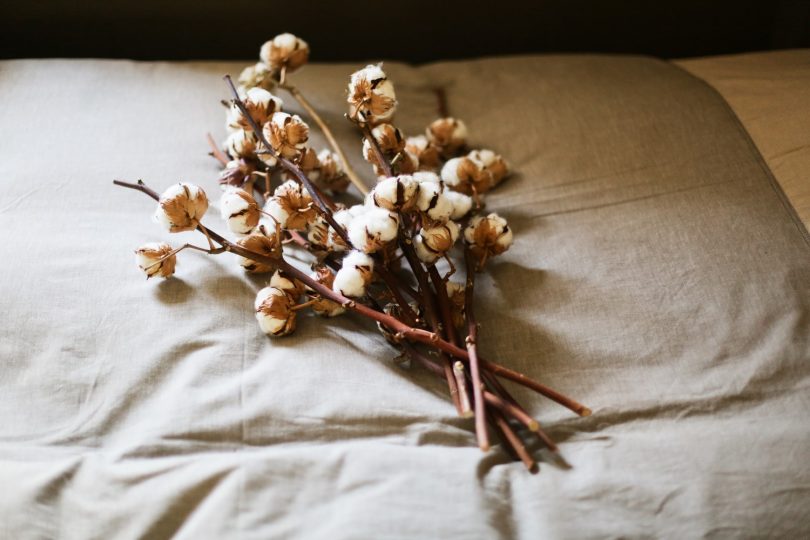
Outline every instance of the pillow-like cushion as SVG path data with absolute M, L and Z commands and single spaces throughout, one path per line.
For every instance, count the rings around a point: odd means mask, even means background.
M 810 364 L 810 246 L 806 232 L 786 204 L 770 172 L 734 115 L 714 90 L 672 64 L 640 57 L 553 56 L 506 58 L 423 66 L 386 65 L 401 100 L 399 125 L 406 134 L 418 134 L 437 114 L 433 87 L 445 88 L 451 113 L 467 121 L 473 145 L 492 148 L 508 158 L 517 173 L 487 199 L 488 206 L 510 219 L 517 242 L 480 280 L 481 349 L 490 356 L 577 397 L 595 410 L 590 418 L 577 418 L 554 404 L 516 388 L 520 398 L 558 441 L 571 470 L 544 462 L 535 477 L 494 449 L 486 455 L 475 448 L 471 422 L 457 418 L 440 382 L 392 361 L 395 353 L 368 323 L 349 316 L 330 321 L 304 316 L 294 337 L 270 341 L 259 332 L 252 313 L 253 296 L 267 278 L 245 276 L 231 256 L 181 253 L 176 280 L 144 282 L 131 251 L 144 242 L 168 239 L 150 220 L 154 203 L 142 195 L 111 186 L 112 178 L 143 179 L 158 190 L 180 180 L 199 183 L 217 200 L 216 163 L 206 155 L 205 132 L 223 137 L 222 73 L 237 74 L 242 65 L 215 63 L 136 63 L 116 61 L 13 61 L 0 63 L 1 132 L 0 158 L 0 313 L 0 512 L 0 536 L 124 537 L 367 538 L 698 536 L 772 535 L 798 537 L 807 532 L 810 438 L 807 423 Z M 311 65 L 294 77 L 334 128 L 358 168 L 364 171 L 359 136 L 343 118 L 345 81 L 355 65 Z M 177 244 L 200 237 L 184 233 L 169 239 Z M 223 230 L 213 210 L 206 221 Z

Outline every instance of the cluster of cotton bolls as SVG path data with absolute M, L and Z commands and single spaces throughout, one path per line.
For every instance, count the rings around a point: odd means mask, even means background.
M 452 118 L 441 118 L 431 123 L 422 135 L 407 137 L 392 122 L 397 106 L 395 89 L 380 65 L 370 65 L 351 75 L 349 85 L 349 118 L 359 125 L 368 125 L 372 139 L 364 139 L 362 154 L 372 166 L 378 180 L 363 202 L 349 207 L 336 206 L 331 216 L 342 232 L 335 230 L 318 210 L 310 193 L 292 174 L 271 193 L 261 210 L 246 191 L 232 188 L 225 192 L 221 205 L 223 215 L 233 233 L 249 235 L 241 242 L 257 247 L 269 244 L 265 251 L 272 250 L 277 241 L 267 241 L 267 231 L 258 231 L 257 225 L 269 220 L 258 215 L 262 212 L 282 231 L 304 234 L 310 248 L 341 259 L 336 273 L 322 266 L 318 273 L 320 281 L 345 297 L 360 300 L 366 296 L 375 274 L 375 264 L 385 264 L 396 257 L 401 241 L 407 239 L 421 263 L 431 265 L 446 257 L 461 236 L 474 248 L 474 255 L 482 266 L 486 259 L 507 249 L 511 241 L 511 230 L 505 233 L 498 227 L 501 219 L 494 215 L 483 219 L 474 216 L 465 227 L 464 223 L 475 207 L 480 208 L 480 196 L 501 181 L 508 173 L 506 162 L 490 150 L 468 150 L 468 130 L 463 121 Z M 263 131 L 274 152 L 297 163 L 302 173 L 317 181 L 329 156 L 317 154 L 307 147 L 308 127 L 299 117 L 281 112 L 281 103 L 254 86 L 244 100 L 249 111 L 258 110 L 254 118 L 264 119 Z M 229 123 L 236 131 L 229 136 L 240 142 L 246 138 L 246 127 L 234 115 Z M 268 165 L 275 165 L 273 156 L 261 155 L 256 144 L 246 146 Z M 339 314 L 344 310 L 338 303 L 321 308 L 321 313 Z M 252 272 L 273 270 L 269 266 L 250 263 L 245 267 Z M 291 331 L 288 325 L 283 332 L 272 331 L 270 335 L 285 335 Z M 392 164 L 394 176 L 386 176 L 387 164 Z M 270 298 L 275 307 L 284 301 Z M 228 151 L 238 152 L 240 148 L 230 145 Z
M 367 66 L 350 75 L 348 93 L 349 119 L 366 131 L 361 153 L 372 167 L 377 182 L 361 203 L 349 207 L 329 201 L 330 208 L 321 208 L 300 179 L 303 174 L 319 189 L 319 202 L 329 193 L 343 193 L 348 185 L 340 157 L 329 149 L 318 152 L 309 146 L 309 127 L 300 116 L 284 111 L 284 102 L 270 91 L 283 84 L 287 74 L 305 64 L 310 50 L 304 41 L 287 33 L 265 43 L 260 52 L 261 61 L 243 72 L 237 91 L 242 104 L 231 103 L 226 114 L 227 139 L 223 145 L 229 158 L 220 177 L 223 190 L 219 206 L 220 213 L 239 246 L 263 256 L 261 262 L 240 256 L 238 261 L 248 273 L 272 275 L 267 286 L 259 291 L 255 301 L 256 317 L 263 331 L 272 336 L 288 335 L 295 330 L 297 310 L 307 306 L 321 316 L 333 317 L 345 312 L 345 306 L 324 297 L 279 273 L 274 262 L 282 259 L 285 244 L 293 241 L 316 256 L 311 278 L 350 300 L 365 302 L 378 271 L 390 269 L 408 244 L 421 264 L 434 265 L 448 255 L 461 238 L 480 267 L 512 245 L 512 233 L 505 221 L 495 214 L 473 215 L 481 210 L 481 195 L 502 181 L 510 172 L 504 159 L 490 150 L 470 150 L 466 123 L 450 116 L 430 122 L 423 134 L 408 137 L 392 123 L 398 105 L 394 86 L 380 64 Z M 181 183 L 169 188 L 161 197 L 154 219 L 171 232 L 205 229 L 199 224 L 209 205 L 205 194 L 197 185 Z M 174 271 L 176 251 L 167 244 L 152 244 L 137 249 L 138 264 L 147 275 L 169 277 Z M 447 281 L 447 295 L 457 310 L 464 286 Z
M 243 187 L 260 178 L 265 179 L 277 169 L 277 155 L 293 161 L 315 182 L 323 189 L 333 193 L 343 193 L 348 188 L 349 182 L 340 159 L 335 153 L 327 149 L 317 152 L 308 146 L 309 128 L 299 115 L 284 112 L 284 101 L 272 93 L 283 82 L 287 74 L 301 68 L 309 59 L 309 46 L 305 41 L 288 33 L 279 35 L 265 43 L 260 50 L 260 60 L 256 65 L 246 68 L 239 77 L 238 92 L 247 111 L 264 136 L 272 144 L 274 155 L 262 149 L 260 138 L 237 105 L 233 103 L 228 107 L 226 118 L 227 137 L 222 145 L 229 159 L 220 176 L 220 183 L 226 186 Z
M 373 142 L 367 138 L 363 141 L 363 156 L 373 167 L 375 174 L 383 177 L 385 172 L 381 158 L 390 163 L 395 174 L 411 174 L 417 171 L 426 171 L 439 173 L 443 181 L 451 190 L 473 196 L 478 207 L 482 204 L 481 196 L 504 180 L 509 175 L 509 166 L 503 157 L 488 149 L 470 150 L 468 146 L 468 128 L 462 120 L 451 117 L 438 118 L 426 127 L 424 134 L 408 137 L 392 123 L 397 107 L 396 93 L 393 85 L 383 70 L 382 64 L 367 66 L 351 75 L 348 90 L 349 118 L 358 124 L 372 126 L 370 133 L 377 147 L 373 149 Z
M 272 154 L 262 149 L 260 138 L 245 119 L 238 107 L 234 103 L 228 110 L 226 126 L 229 133 L 223 145 L 230 159 L 219 177 L 222 185 L 240 187 L 259 178 L 266 178 L 278 169 L 277 155 L 293 162 L 320 187 L 333 193 L 345 192 L 349 183 L 340 159 L 335 153 L 327 149 L 317 152 L 307 145 L 309 138 L 309 127 L 299 115 L 282 111 L 283 101 L 263 88 L 255 87 L 246 90 L 242 100 L 248 112 L 261 129 L 263 137 L 269 142 L 273 150 Z

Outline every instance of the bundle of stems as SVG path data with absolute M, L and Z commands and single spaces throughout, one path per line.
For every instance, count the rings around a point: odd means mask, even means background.
M 391 344 L 405 357 L 443 380 L 459 416 L 474 419 L 475 436 L 482 451 L 489 450 L 493 433 L 507 451 L 534 473 L 538 468 L 530 443 L 537 440 L 555 454 L 559 448 L 541 426 L 504 386 L 503 380 L 523 386 L 585 417 L 591 409 L 520 372 L 482 357 L 479 351 L 479 323 L 475 315 L 475 278 L 489 257 L 500 253 L 479 243 L 488 217 L 463 217 L 465 285 L 458 288 L 461 296 L 451 297 L 448 279 L 456 271 L 445 250 L 440 256 L 426 257 L 417 244 L 425 239 L 424 231 L 438 225 L 431 221 L 430 209 L 406 210 L 406 183 L 398 163 L 404 160 L 402 151 L 392 156 L 381 144 L 379 133 L 366 116 L 354 109 L 348 116 L 363 134 L 367 155 L 382 179 L 395 179 L 395 207 L 389 208 L 396 222 L 394 236 L 380 249 L 366 251 L 372 275 L 362 293 L 352 294 L 331 283 L 347 264 L 348 256 L 325 248 L 325 243 L 311 241 L 293 227 L 283 227 L 272 213 L 275 232 L 262 229 L 262 241 L 275 238 L 278 243 L 271 249 L 258 249 L 253 241 L 232 241 L 199 221 L 208 205 L 203 192 L 183 183 L 181 189 L 161 195 L 139 180 L 135 183 L 114 179 L 114 184 L 139 191 L 159 202 L 158 212 L 171 232 L 196 229 L 207 239 L 207 247 L 187 244 L 177 249 L 145 247 L 136 252 L 147 275 L 172 275 L 176 253 L 188 248 L 214 255 L 228 252 L 241 257 L 245 267 L 259 266 L 275 272 L 290 284 L 301 284 L 309 299 L 299 304 L 277 291 L 257 304 L 257 318 L 274 316 L 285 324 L 273 327 L 275 335 L 283 335 L 293 330 L 296 311 L 324 302 L 334 307 L 333 312 L 345 310 L 374 321 Z M 238 179 L 247 208 L 232 215 L 243 220 L 255 201 L 264 199 L 265 207 L 273 197 L 272 176 L 284 174 L 311 200 L 303 211 L 312 212 L 310 222 L 320 221 L 337 242 L 358 249 L 358 238 L 336 216 L 342 206 L 314 181 L 304 165 L 303 150 L 286 157 L 284 142 L 268 139 L 274 135 L 228 76 L 224 77 L 233 97 L 228 105 L 238 112 L 238 119 L 255 139 L 255 157 L 252 167 Z M 277 85 L 294 97 L 324 134 L 352 185 L 373 204 L 383 195 L 380 182 L 369 196 L 365 183 L 351 167 L 331 130 L 299 89 L 290 84 L 286 75 L 292 63 L 288 62 L 273 73 Z M 314 258 L 313 268 L 331 277 L 326 281 L 291 264 L 283 251 L 292 246 L 309 252 Z M 213 145 L 212 154 L 225 166 L 235 159 Z M 436 263 L 447 260 L 451 269 L 443 275 Z M 474 179 L 470 187 L 481 212 L 480 200 Z M 300 45 L 288 49 L 301 52 Z M 178 207 L 183 218 L 176 218 Z

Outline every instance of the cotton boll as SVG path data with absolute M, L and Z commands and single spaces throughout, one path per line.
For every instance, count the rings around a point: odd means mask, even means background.
M 171 233 L 194 230 L 199 224 L 208 207 L 208 200 L 204 191 L 198 185 L 187 183 L 178 183 L 167 189 L 159 198 L 158 206 L 153 219 Z
M 277 269 L 271 278 L 269 285 L 285 292 L 293 303 L 296 303 L 304 291 L 305 287 L 301 282 L 291 277 Z
M 275 168 L 278 164 L 278 160 L 276 156 L 266 151 L 256 154 L 256 157 L 269 168 Z
M 494 213 L 487 216 L 478 216 L 472 219 L 464 231 L 464 238 L 469 247 L 471 253 L 477 262 L 477 269 L 481 269 L 489 258 L 500 254 L 509 249 L 513 242 L 513 233 L 506 220 Z
M 239 90 L 240 95 L 253 87 L 259 87 L 269 91 L 274 89 L 276 82 L 273 78 L 272 73 L 268 65 L 263 62 L 259 62 L 254 65 L 249 66 L 243 69 L 238 78 Z
M 406 147 L 410 147 L 414 151 L 417 153 L 422 151 L 428 148 L 430 144 L 427 138 L 423 135 L 419 135 L 415 136 L 410 136 L 406 138 Z
M 229 134 L 233 133 L 235 131 L 241 130 L 246 128 L 239 122 L 243 121 L 243 116 L 237 107 L 235 110 L 235 106 L 232 106 L 227 109 L 226 114 L 226 120 L 225 125 L 226 129 Z M 225 146 L 227 147 L 228 143 L 226 140 Z
M 486 167 L 492 164 L 496 161 L 498 157 L 492 150 L 485 149 L 471 150 L 467 156 L 467 157 L 481 167 Z
M 372 204 L 376 206 L 390 211 L 401 212 L 407 212 L 413 209 L 417 201 L 419 189 L 419 184 L 413 177 L 406 175 L 400 175 L 400 176 L 387 178 L 379 182 L 369 194 Z
M 345 309 L 342 305 L 319 295 L 313 300 L 312 309 L 317 315 L 324 317 L 335 317 L 344 313 Z M 323 266 L 318 266 L 311 275 L 318 283 L 330 289 L 333 289 L 335 274 L 330 270 Z
M 414 239 L 414 246 L 418 257 L 424 262 L 431 264 L 440 258 L 452 248 L 459 235 L 459 226 L 450 220 L 444 224 L 439 226 L 421 229 L 419 233 Z
M 453 206 L 451 202 L 442 192 L 442 185 L 430 182 L 422 182 L 420 186 L 417 203 L 417 207 L 427 218 L 432 223 L 442 224 L 448 220 L 453 212 Z
M 278 223 L 281 228 L 286 228 L 287 221 L 290 215 L 280 198 L 274 196 L 265 201 L 264 212 L 270 216 L 274 221 Z
M 248 234 L 257 226 L 260 218 L 260 212 L 257 204 L 254 198 L 246 191 L 238 188 L 230 188 L 224 192 L 220 200 L 221 217 L 226 221 L 228 226 L 231 231 L 237 234 Z
M 468 133 L 467 128 L 463 121 L 449 117 L 435 120 L 426 128 L 426 134 L 428 141 L 435 146 L 443 157 L 448 158 L 457 154 L 466 144 Z
M 382 64 L 369 65 L 351 75 L 348 87 L 349 118 L 355 122 L 375 124 L 388 121 L 392 118 L 396 110 L 397 102 L 393 84 L 388 79 L 382 68 Z
M 441 180 L 449 186 L 454 187 L 459 185 L 462 181 L 459 175 L 459 166 L 464 158 L 452 158 L 445 163 L 441 171 Z
M 393 161 L 392 166 L 395 173 L 401 175 L 410 175 L 417 171 L 419 165 L 419 161 L 418 157 L 406 149 L 399 154 L 399 158 Z
M 269 121 L 264 124 L 263 133 L 273 149 L 275 153 L 287 159 L 297 159 L 305 148 L 308 140 L 309 130 L 308 126 L 299 116 L 281 112 L 274 112 Z
M 381 208 L 369 207 L 364 213 L 354 218 L 349 225 L 347 232 L 350 240 L 355 248 L 366 253 L 372 253 L 381 249 L 389 242 L 397 237 L 399 220 L 397 215 Z
M 262 126 L 271 116 L 275 112 L 282 111 L 283 101 L 266 90 L 258 87 L 254 87 L 247 90 L 242 101 L 251 117 L 258 126 Z M 243 129 L 247 131 L 252 131 L 252 127 L 237 105 L 234 102 L 228 110 L 227 121 L 227 128 L 232 131 Z
M 174 274 L 176 263 L 176 255 L 172 253 L 172 249 L 170 245 L 160 242 L 153 242 L 142 245 L 135 251 L 136 257 L 136 262 L 139 268 L 147 275 L 147 279 L 156 276 L 167 278 Z
M 252 132 L 242 129 L 238 129 L 229 134 L 224 144 L 226 150 L 232 158 L 239 158 L 252 159 L 256 158 L 256 152 L 258 148 L 258 141 L 256 137 Z
M 348 253 L 344 258 L 342 262 L 342 268 L 354 268 L 360 273 L 366 285 L 372 281 L 374 266 L 374 261 L 372 257 L 362 252 L 354 250 Z
M 317 182 L 319 186 L 334 193 L 344 193 L 348 188 L 350 181 L 344 170 L 342 161 L 336 153 L 328 149 L 323 149 L 317 156 L 320 164 L 319 175 Z
M 359 298 L 365 295 L 367 286 L 370 282 L 373 274 L 374 262 L 372 258 L 364 253 L 357 251 L 352 251 L 344 257 L 342 267 L 335 276 L 333 286 L 333 290 L 347 297 Z
M 256 229 L 250 234 L 237 240 L 238 245 L 254 253 L 256 253 L 272 260 L 278 260 L 282 257 L 283 251 L 279 228 L 268 220 L 262 220 Z M 239 264 L 247 271 L 251 273 L 266 273 L 276 270 L 276 265 L 254 260 L 239 256 Z
M 419 260 L 427 264 L 433 264 L 439 259 L 441 255 L 433 252 L 426 247 L 424 243 L 424 239 L 420 236 L 416 236 L 413 240 L 413 244 L 415 252 Z
M 374 139 L 377 143 L 380 149 L 384 154 L 393 155 L 405 149 L 405 137 L 401 131 L 392 124 L 388 123 L 382 123 L 373 128 L 371 132 Z M 368 141 L 364 139 L 364 148 Z
M 273 39 L 263 44 L 260 50 L 260 59 L 273 70 L 278 71 L 285 68 L 287 72 L 294 71 L 307 63 L 309 57 L 310 49 L 307 42 L 290 33 L 284 33 L 274 37 Z
M 316 248 L 324 250 L 327 249 L 329 238 L 329 226 L 326 220 L 321 216 L 319 215 L 307 224 L 307 240 Z
M 390 123 L 382 123 L 373 128 L 371 134 L 384 158 L 389 162 L 394 169 L 403 174 L 408 174 L 414 171 L 416 166 L 415 158 L 407 154 L 405 150 L 405 138 L 401 131 Z M 379 176 L 385 173 L 376 150 L 368 138 L 364 138 L 362 152 L 365 159 L 374 166 L 375 173 Z
M 255 167 L 242 159 L 236 159 L 228 162 L 220 173 L 219 178 L 220 187 L 225 191 L 232 187 L 238 187 L 244 185 L 245 181 L 255 171 Z
M 502 158 L 487 150 L 470 152 L 466 157 L 450 159 L 442 169 L 442 178 L 448 186 L 457 191 L 467 194 L 480 195 L 487 192 L 505 177 L 508 172 L 506 163 Z
M 447 190 L 443 195 L 449 200 L 453 207 L 453 210 L 449 219 L 456 221 L 461 219 L 467 215 L 470 211 L 472 209 L 473 201 L 472 197 L 455 191 Z
M 339 236 L 335 230 L 329 228 L 327 246 L 328 250 L 339 252 L 349 250 L 351 247 Z M 346 231 L 351 222 L 355 217 L 349 209 L 343 209 L 333 214 L 333 218 L 337 224 L 341 226 Z
M 430 171 L 417 171 L 412 174 L 412 176 L 415 180 L 421 184 L 427 182 L 440 185 L 443 191 L 444 183 L 439 175 L 434 172 Z
M 416 158 L 418 170 L 433 171 L 439 168 L 440 164 L 440 156 L 437 148 L 428 141 L 427 137 L 423 135 L 408 137 L 406 140 L 406 151 Z
M 508 176 L 510 169 L 509 165 L 503 157 L 490 150 L 484 149 L 469 152 L 467 157 L 491 178 L 491 187 L 495 186 Z
M 439 253 L 445 253 L 450 250 L 457 239 L 459 235 L 459 227 L 454 221 L 449 221 L 444 224 L 439 226 L 428 228 L 423 228 L 420 232 L 419 236 L 423 238 L 425 246 L 429 249 Z
M 295 330 L 296 322 L 296 313 L 293 309 L 293 303 L 283 290 L 271 286 L 262 289 L 258 292 L 254 304 L 256 318 L 262 331 L 269 336 L 276 337 L 288 335 Z
M 350 215 L 354 217 L 360 216 L 364 214 L 368 211 L 368 206 L 361 204 L 351 206 L 347 209 Z
M 365 295 L 366 291 L 366 286 L 359 271 L 351 268 L 349 269 L 342 269 L 337 272 L 333 284 L 333 290 L 349 298 L 359 298 Z
M 304 187 L 293 180 L 289 180 L 277 187 L 273 195 L 265 205 L 265 211 L 280 223 L 283 228 L 293 230 L 306 230 L 308 224 L 316 218 L 318 213 L 310 195 Z
M 310 147 L 305 147 L 296 159 L 292 160 L 311 181 L 317 184 L 320 176 L 320 169 L 321 165 L 315 151 Z M 290 171 L 284 169 L 283 176 L 287 181 L 292 180 L 297 182 L 297 175 Z

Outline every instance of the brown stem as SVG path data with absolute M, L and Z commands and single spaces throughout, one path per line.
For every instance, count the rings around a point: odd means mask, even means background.
M 466 339 L 466 344 L 469 357 L 470 372 L 473 386 L 475 414 L 476 418 L 476 432 L 480 448 L 485 451 L 489 446 L 486 425 L 484 399 L 483 395 L 484 387 L 481 379 L 479 358 L 477 352 L 477 345 L 478 325 L 474 313 L 474 280 L 475 272 L 474 261 L 468 249 L 465 249 L 465 258 L 467 265 L 467 279 L 465 295 L 465 311 L 468 327 L 468 335 Z
M 429 358 L 424 354 L 417 350 L 414 346 L 404 341 L 402 344 L 403 349 L 411 358 L 411 359 L 416 361 L 424 368 L 440 378 L 444 379 L 444 370 L 440 365 Z
M 302 236 L 298 231 L 294 230 L 287 230 L 291 240 L 301 247 L 307 251 L 311 253 L 314 249 L 311 243 Z
M 298 304 L 297 304 L 291 308 L 291 311 L 297 311 L 305 308 L 310 306 L 314 304 L 319 300 L 315 299 L 311 299 L 311 300 Z
M 307 112 L 320 128 L 333 150 L 337 153 L 343 164 L 344 170 L 351 182 L 364 197 L 368 192 L 368 188 L 353 169 L 341 147 L 334 136 L 331 130 L 325 122 L 297 87 L 290 85 L 282 84 L 281 87 L 290 93 Z
M 411 326 L 417 326 L 417 321 L 418 317 L 407 301 L 402 295 L 393 275 L 386 270 L 377 269 L 377 266 L 382 264 L 382 262 L 378 262 L 375 266 L 375 273 L 381 277 L 385 283 L 388 289 L 393 296 L 400 309 L 400 313 L 403 317 L 405 322 Z
M 545 432 L 537 421 L 525 412 L 523 408 L 504 399 L 490 392 L 485 392 L 484 397 L 486 401 L 497 408 L 525 425 L 530 430 L 536 433 L 543 443 L 553 452 L 558 453 L 559 450 L 556 444 Z
M 230 161 L 227 157 L 218 146 L 212 136 L 211 133 L 207 133 L 206 136 L 211 149 L 210 155 L 211 155 L 216 159 L 224 166 Z
M 418 362 L 429 371 L 433 373 L 438 377 L 444 379 L 447 383 L 447 372 L 446 367 L 449 362 L 445 354 L 440 353 L 441 364 L 437 363 L 419 351 L 412 345 L 405 340 L 401 344 L 406 354 Z M 451 369 L 454 385 L 449 387 L 452 399 L 459 415 L 464 418 L 468 418 L 472 414 L 467 393 L 463 386 L 458 386 L 458 379 L 455 370 Z
M 485 401 L 492 406 L 495 407 L 514 418 L 525 425 L 530 431 L 536 432 L 539 428 L 539 423 L 521 409 L 493 393 L 486 390 L 484 390 L 483 395 Z
M 550 399 L 571 410 L 580 416 L 588 416 L 592 413 L 591 409 L 543 384 L 530 378 L 524 374 L 478 357 L 482 368 L 489 371 L 494 374 L 524 386 Z
M 409 237 L 406 232 L 407 227 L 399 227 L 402 234 L 406 235 L 405 239 L 400 239 L 400 246 L 417 280 L 422 303 L 429 326 L 433 331 L 435 336 L 439 338 L 441 334 L 441 328 L 436 312 L 431 288 L 424 269 L 417 256 Z M 455 405 L 460 415 L 463 415 L 463 407 L 460 400 L 458 388 L 450 359 L 444 352 L 440 356 L 448 386 Z
M 521 458 L 512 446 L 505 434 L 495 422 L 491 415 L 488 419 L 488 423 L 490 427 L 495 433 L 501 443 L 503 449 L 510 458 L 515 461 L 521 461 Z
M 460 360 L 453 363 L 453 371 L 459 394 L 459 400 L 461 404 L 462 412 L 461 416 L 467 418 L 474 416 L 469 395 L 467 391 L 467 384 L 465 370 L 463 363 Z
M 508 423 L 508 422 L 501 411 L 493 411 L 493 419 L 495 423 L 505 436 L 511 446 L 530 472 L 536 473 L 538 469 L 537 463 L 530 454 L 521 440 Z
M 436 294 L 437 301 L 443 322 L 448 341 L 452 343 L 458 344 L 458 338 L 456 328 L 453 320 L 452 313 L 446 287 L 445 282 L 441 277 L 435 265 L 428 265 L 428 274 L 433 284 Z
M 385 176 L 390 177 L 394 176 L 392 166 L 382 151 L 368 124 L 363 123 L 361 127 L 364 136 L 369 143 L 380 165 L 380 167 L 383 171 Z
M 454 344 L 458 344 L 458 338 L 455 326 L 453 320 L 445 284 L 434 265 L 428 265 L 428 275 L 433 283 L 440 312 L 442 317 L 444 332 L 448 341 Z M 467 391 L 467 384 L 464 367 L 460 362 L 453 363 L 453 372 L 456 380 L 462 411 L 462 416 L 467 416 L 473 414 L 470 410 L 470 398 Z
M 413 300 L 420 301 L 421 299 L 420 294 L 402 280 L 397 274 L 388 267 L 382 265 L 378 268 L 375 264 L 375 272 L 378 272 L 382 278 L 384 274 L 388 274 L 388 279 L 398 287 L 398 289 L 405 293 Z

